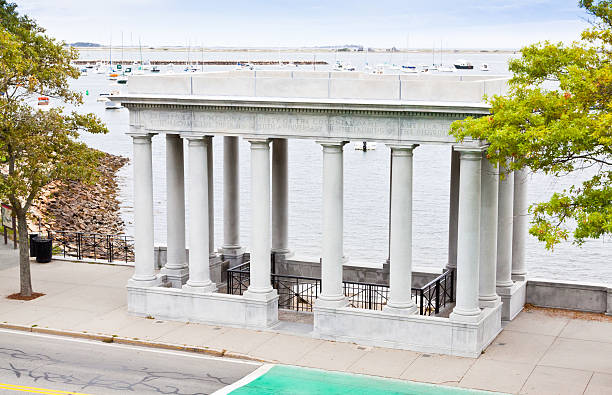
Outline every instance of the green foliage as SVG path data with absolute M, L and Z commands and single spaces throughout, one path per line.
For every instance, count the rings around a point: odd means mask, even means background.
M 107 129 L 94 114 L 65 113 L 60 106 L 43 111 L 34 108 L 37 96 L 42 95 L 54 98 L 53 102 L 78 104 L 82 103 L 82 96 L 69 88 L 70 79 L 78 78 L 80 72 L 70 63 L 78 57 L 76 50 L 65 47 L 63 43 L 45 35 L 45 30 L 26 16 L 19 15 L 14 4 L 0 0 L 0 168 L 0 199 L 10 201 L 18 221 L 20 253 L 21 294 L 28 297 L 31 292 L 31 284 L 27 251 L 27 236 L 26 214 L 43 187 L 54 181 L 74 180 L 92 182 L 96 180 L 98 163 L 101 153 L 89 148 L 78 139 L 81 132 L 106 133 Z
M 574 186 L 560 193 L 553 194 L 548 202 L 537 203 L 530 208 L 533 218 L 530 233 L 550 247 L 572 236 L 575 243 L 580 244 L 589 238 L 597 238 L 612 234 L 612 62 L 610 49 L 612 45 L 612 1 L 580 1 L 581 5 L 595 18 L 590 29 L 583 32 L 581 39 L 570 44 L 543 42 L 521 49 L 521 57 L 510 62 L 509 68 L 513 75 L 509 83 L 509 92 L 505 97 L 495 96 L 487 99 L 491 106 L 491 116 L 471 118 L 453 123 L 450 133 L 460 140 L 468 138 L 487 140 L 490 144 L 487 157 L 494 163 L 505 163 L 509 170 L 527 168 L 555 176 L 562 176 L 573 171 L 589 168 L 596 175 L 579 186 Z

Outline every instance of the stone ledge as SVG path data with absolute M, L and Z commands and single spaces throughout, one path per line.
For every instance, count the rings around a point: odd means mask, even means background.
M 588 312 L 601 313 L 612 315 L 612 288 L 605 284 L 591 283 L 582 283 L 574 281 L 553 280 L 541 279 L 528 279 L 527 284 L 526 302 L 533 305 L 541 307 L 556 308 Z
M 412 315 L 408 316 L 384 312 L 344 307 L 340 308 L 314 308 L 315 320 L 313 337 L 323 339 L 421 352 L 445 354 L 468 357 L 478 357 L 481 353 L 493 340 L 501 330 L 501 304 L 496 307 L 483 309 L 482 319 L 476 323 L 461 323 L 452 321 L 447 318 Z

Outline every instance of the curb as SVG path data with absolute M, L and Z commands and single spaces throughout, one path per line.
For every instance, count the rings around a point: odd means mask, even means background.
M 158 349 L 161 349 L 189 352 L 200 354 L 204 354 L 216 357 L 238 359 L 264 363 L 270 363 L 267 361 L 252 357 L 244 354 L 229 352 L 224 349 L 220 350 L 206 347 L 183 345 L 130 338 L 123 337 L 112 335 L 95 334 L 83 332 L 77 332 L 66 330 L 59 330 L 35 326 L 28 326 L 6 323 L 0 323 L 0 328 L 25 332 L 38 333 L 66 337 L 85 339 L 104 342 L 105 343 L 113 343 Z

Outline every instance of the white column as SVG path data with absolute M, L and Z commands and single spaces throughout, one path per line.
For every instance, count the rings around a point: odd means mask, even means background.
M 189 279 L 183 288 L 202 293 L 214 292 L 217 288 L 210 278 L 208 237 L 209 227 L 208 208 L 207 139 L 203 136 L 196 136 L 188 135 L 189 163 L 189 211 L 190 215 L 189 226 Z
M 389 299 L 385 311 L 406 314 L 413 314 L 418 310 L 411 296 L 412 280 L 412 214 L 413 150 L 415 145 L 408 146 L 391 146 L 392 163 L 390 230 L 390 253 L 389 276 L 390 286 Z
M 239 173 L 239 153 L 238 149 L 239 137 L 227 136 L 224 139 L 224 160 L 223 171 L 224 177 L 223 181 L 224 195 L 224 209 L 223 213 L 224 223 L 224 235 L 223 250 L 224 254 L 234 256 L 242 253 L 239 234 L 240 222 L 240 216 L 239 212 L 240 202 Z
M 527 169 L 514 170 L 514 190 L 513 213 L 512 244 L 512 279 L 516 281 L 525 281 L 527 273 L 525 261 L 525 246 L 528 229 L 528 211 L 527 190 L 528 178 Z
M 216 257 L 214 242 L 214 188 L 213 171 L 214 167 L 213 162 L 213 136 L 207 136 L 207 172 L 208 194 L 208 204 L 209 244 L 209 255 L 211 259 Z
M 316 302 L 317 307 L 339 307 L 346 306 L 348 302 L 344 295 L 343 284 L 343 147 L 346 142 L 321 142 L 323 153 L 323 199 L 322 222 L 323 226 L 322 239 L 322 253 L 321 272 L 322 290 Z
M 162 272 L 174 286 L 180 286 L 186 281 L 188 274 L 186 254 L 185 225 L 185 204 L 184 167 L 183 140 L 178 134 L 166 134 L 166 172 L 167 194 L 167 260 Z
M 500 302 L 500 298 L 496 292 L 496 276 L 497 242 L 498 202 L 498 189 L 499 173 L 496 165 L 493 165 L 486 157 L 486 151 L 482 160 L 481 181 L 481 202 L 480 225 L 480 254 L 479 277 L 479 304 L 481 308 L 490 307 L 495 307 Z
M 502 177 L 499 182 L 498 207 L 497 249 L 496 287 L 499 295 L 502 289 L 508 289 L 512 287 L 513 283 L 511 278 L 512 262 L 512 258 L 513 196 L 514 173 L 508 172 L 504 166 L 500 164 L 500 172 Z
M 289 254 L 288 243 L 288 143 L 287 139 L 273 139 L 272 142 L 272 252 L 279 254 Z
M 245 297 L 263 300 L 269 300 L 276 297 L 276 292 L 271 285 L 271 247 L 270 224 L 270 148 L 268 139 L 249 139 L 251 146 L 251 213 L 252 219 L 250 236 L 250 285 L 244 295 Z
M 129 133 L 133 139 L 134 195 L 135 249 L 135 271 L 128 284 L 136 286 L 154 286 L 161 283 L 155 273 L 154 252 L 154 241 L 153 226 L 154 222 L 153 211 L 152 166 L 152 155 L 151 138 L 154 134 L 144 133 Z
M 450 180 L 450 186 L 449 219 L 449 228 L 448 251 L 448 257 L 447 268 L 456 268 L 457 264 L 457 235 L 458 213 L 459 192 L 460 176 L 460 153 L 451 146 L 451 157 Z
M 460 175 L 458 221 L 457 257 L 457 288 L 456 305 L 451 314 L 450 319 L 463 322 L 477 322 L 480 318 L 481 311 L 479 307 L 478 295 L 479 281 L 480 227 L 481 181 L 481 164 L 482 152 L 480 148 L 474 147 L 455 147 L 460 153 Z

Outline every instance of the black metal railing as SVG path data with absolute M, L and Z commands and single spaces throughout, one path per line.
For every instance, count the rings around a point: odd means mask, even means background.
M 377 284 L 346 281 L 343 281 L 343 285 L 344 295 L 348 298 L 350 307 L 374 310 L 381 310 L 387 303 L 389 295 L 389 286 Z
M 455 270 L 453 269 L 445 270 L 440 276 L 439 276 L 422 287 L 417 289 L 413 289 L 416 293 L 417 303 L 420 315 L 438 315 L 442 309 L 455 301 L 455 292 L 454 288 Z
M 108 234 L 77 232 L 60 231 L 52 232 L 53 237 L 54 249 L 53 254 L 56 256 L 71 257 L 80 260 L 86 259 L 101 260 L 112 262 L 134 262 L 134 240 L 131 236 L 115 234 Z
M 314 303 L 321 291 L 321 280 L 317 278 L 297 276 L 272 274 L 272 286 L 277 290 L 279 298 L 278 301 L 278 308 L 297 311 L 313 311 L 313 307 Z
M 317 278 L 291 275 L 282 275 L 272 273 L 271 278 L 272 285 L 277 291 L 279 296 L 278 307 L 282 309 L 312 312 L 315 301 L 321 292 L 321 279 Z M 454 301 L 454 270 L 448 270 L 421 288 L 412 288 L 412 297 L 419 309 L 419 315 L 430 315 L 439 314 L 442 309 Z M 374 310 L 382 310 L 387 303 L 389 296 L 389 285 L 380 284 L 344 281 L 343 286 L 344 295 L 348 298 L 350 307 Z M 247 289 L 250 283 L 250 262 L 246 262 L 227 271 L 227 294 L 242 295 Z
M 235 295 L 241 295 L 247 290 L 250 283 L 250 262 L 247 262 L 227 270 L 227 293 Z

